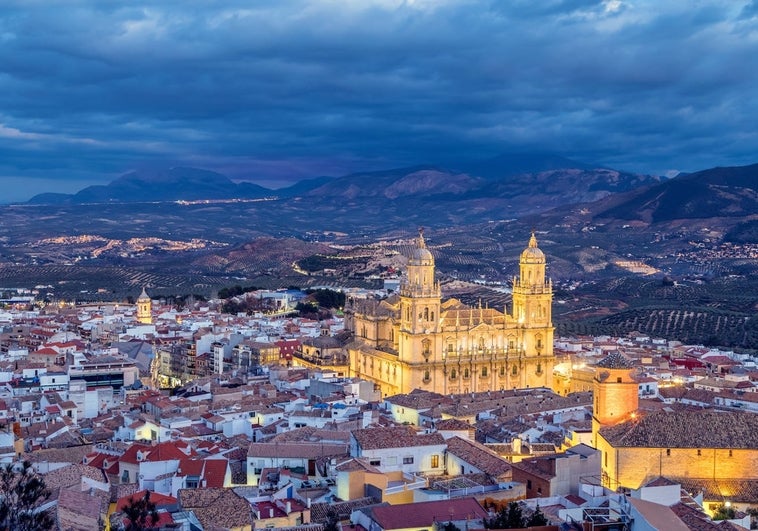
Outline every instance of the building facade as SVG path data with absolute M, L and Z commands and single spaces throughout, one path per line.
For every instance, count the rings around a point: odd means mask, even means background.
M 746 412 L 722 411 L 710 408 L 700 409 L 689 406 L 672 405 L 657 411 L 638 410 L 638 384 L 634 377 L 632 363 L 618 352 L 612 352 L 596 365 L 593 395 L 593 445 L 601 454 L 601 479 L 603 485 L 614 490 L 621 488 L 636 489 L 661 476 L 688 486 L 690 492 L 706 491 L 709 487 L 718 491 L 722 497 L 721 501 L 740 502 L 758 486 L 758 415 Z
M 354 336 L 348 347 L 351 375 L 373 381 L 381 390 L 383 396 L 405 393 L 417 388 L 447 394 L 533 387 L 551 387 L 553 367 L 552 283 L 545 275 L 546 261 L 533 233 L 526 249 L 521 253 L 519 275 L 513 279 L 512 313 L 481 306 L 471 307 L 455 299 L 443 300 L 439 283 L 435 277 L 435 261 L 420 231 L 398 293 L 383 300 L 351 300 L 346 306 L 345 326 Z

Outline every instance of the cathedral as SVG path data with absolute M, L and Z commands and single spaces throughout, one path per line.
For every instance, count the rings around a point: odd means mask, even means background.
M 420 230 L 398 293 L 382 300 L 351 300 L 345 308 L 345 327 L 352 333 L 353 341 L 347 345 L 351 375 L 373 381 L 384 397 L 408 392 L 416 388 L 446 394 L 533 387 L 551 387 L 553 367 L 552 285 L 545 275 L 546 261 L 533 233 L 526 249 L 521 253 L 519 275 L 513 279 L 512 313 L 481 306 L 471 307 L 455 299 L 443 300 L 439 283 L 435 277 L 435 262 Z

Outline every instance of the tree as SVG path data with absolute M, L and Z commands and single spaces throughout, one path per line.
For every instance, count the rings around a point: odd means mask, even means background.
M 535 510 L 526 522 L 525 526 L 529 527 L 534 526 L 534 527 L 541 526 L 545 526 L 549 524 L 548 520 L 542 512 L 538 504 L 537 505 Z
M 724 504 L 720 504 L 716 509 L 714 513 L 713 520 L 723 520 L 734 519 L 736 516 L 736 510 L 732 507 Z
M 146 489 L 145 494 L 142 498 L 131 498 L 127 505 L 123 509 L 123 513 L 129 520 L 129 524 L 126 528 L 126 531 L 140 531 L 156 525 L 160 517 L 157 512 L 155 503 L 150 501 L 150 491 Z
M 488 529 L 517 529 L 525 527 L 525 520 L 520 505 L 516 502 L 510 502 L 507 507 L 503 506 L 493 518 L 484 520 L 484 527 Z
M 324 525 L 323 531 L 339 531 L 339 515 L 334 509 L 330 508 L 327 512 L 327 521 Z
M 507 516 L 505 528 L 515 528 L 513 529 L 522 528 L 525 526 L 525 522 L 520 504 L 514 501 L 508 505 Z
M 345 304 L 345 293 L 335 291 L 328 289 L 308 289 L 305 293 L 309 295 L 309 298 L 315 300 L 318 304 L 318 306 L 328 308 L 342 308 Z
M 43 478 L 33 470 L 30 462 L 26 461 L 22 463 L 12 463 L 0 466 L 0 530 L 28 531 L 52 529 L 54 524 L 53 517 L 49 512 L 38 510 L 50 494 Z

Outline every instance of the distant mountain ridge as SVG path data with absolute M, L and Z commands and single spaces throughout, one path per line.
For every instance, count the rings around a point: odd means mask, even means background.
M 30 199 L 29 203 L 52 203 L 56 204 L 67 203 L 131 202 L 245 198 L 250 199 L 265 197 L 274 194 L 271 190 L 249 182 L 235 183 L 225 176 L 216 172 L 196 168 L 174 167 L 164 170 L 142 171 L 134 171 L 123 175 L 107 185 L 96 185 L 87 187 L 74 194 L 40 194 Z
M 642 187 L 608 199 L 605 204 L 597 204 L 595 219 L 605 219 L 635 220 L 649 223 L 656 223 L 687 219 L 722 218 L 732 218 L 745 217 L 758 214 L 758 164 L 738 167 L 719 167 L 678 176 L 649 187 Z
M 384 203 L 387 212 L 406 210 L 409 215 L 424 214 L 457 223 L 517 217 L 525 214 L 542 212 L 564 205 L 595 201 L 609 195 L 659 183 L 660 177 L 632 174 L 604 168 L 594 169 L 571 168 L 550 170 L 534 173 L 525 173 L 490 179 L 432 166 L 417 166 L 379 172 L 359 173 L 333 179 L 307 192 L 302 198 L 318 202 L 322 208 L 338 208 L 345 205 L 367 204 L 367 210 L 378 208 Z
M 593 168 L 586 164 L 547 154 L 502 155 L 488 161 L 460 165 L 470 170 L 453 170 L 432 165 L 424 165 L 380 171 L 360 172 L 334 178 L 324 177 L 303 180 L 286 188 L 271 190 L 250 182 L 236 183 L 220 173 L 194 168 L 176 167 L 165 170 L 135 171 L 125 174 L 106 185 L 89 186 L 74 194 L 39 194 L 28 202 L 34 204 L 62 204 L 151 202 L 187 200 L 277 197 L 283 199 L 300 198 L 338 205 L 345 202 L 382 201 L 405 202 L 409 208 L 416 208 L 413 203 L 439 201 L 483 201 L 485 211 L 493 200 L 509 201 L 518 197 L 513 216 L 537 207 L 543 211 L 567 201 L 576 202 L 595 200 L 608 194 L 631 189 L 658 181 L 657 177 L 636 175 L 603 168 Z

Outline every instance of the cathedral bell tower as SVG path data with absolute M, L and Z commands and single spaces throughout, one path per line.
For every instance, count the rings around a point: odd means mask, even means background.
M 434 335 L 437 330 L 440 317 L 441 297 L 440 285 L 435 279 L 435 265 L 432 253 L 427 249 L 422 229 L 420 229 L 416 244 L 409 258 L 406 277 L 400 283 L 400 339 L 398 347 L 400 359 L 413 363 L 428 359 L 435 352 Z
M 522 382 L 528 385 L 540 385 L 549 387 L 552 382 L 552 370 L 554 362 L 553 348 L 552 301 L 553 294 L 551 281 L 546 278 L 546 261 L 544 253 L 539 249 L 534 232 L 532 232 L 527 248 L 521 253 L 519 265 L 519 276 L 513 279 L 513 292 L 512 296 L 513 318 L 520 330 L 520 340 L 519 351 L 531 375 Z

